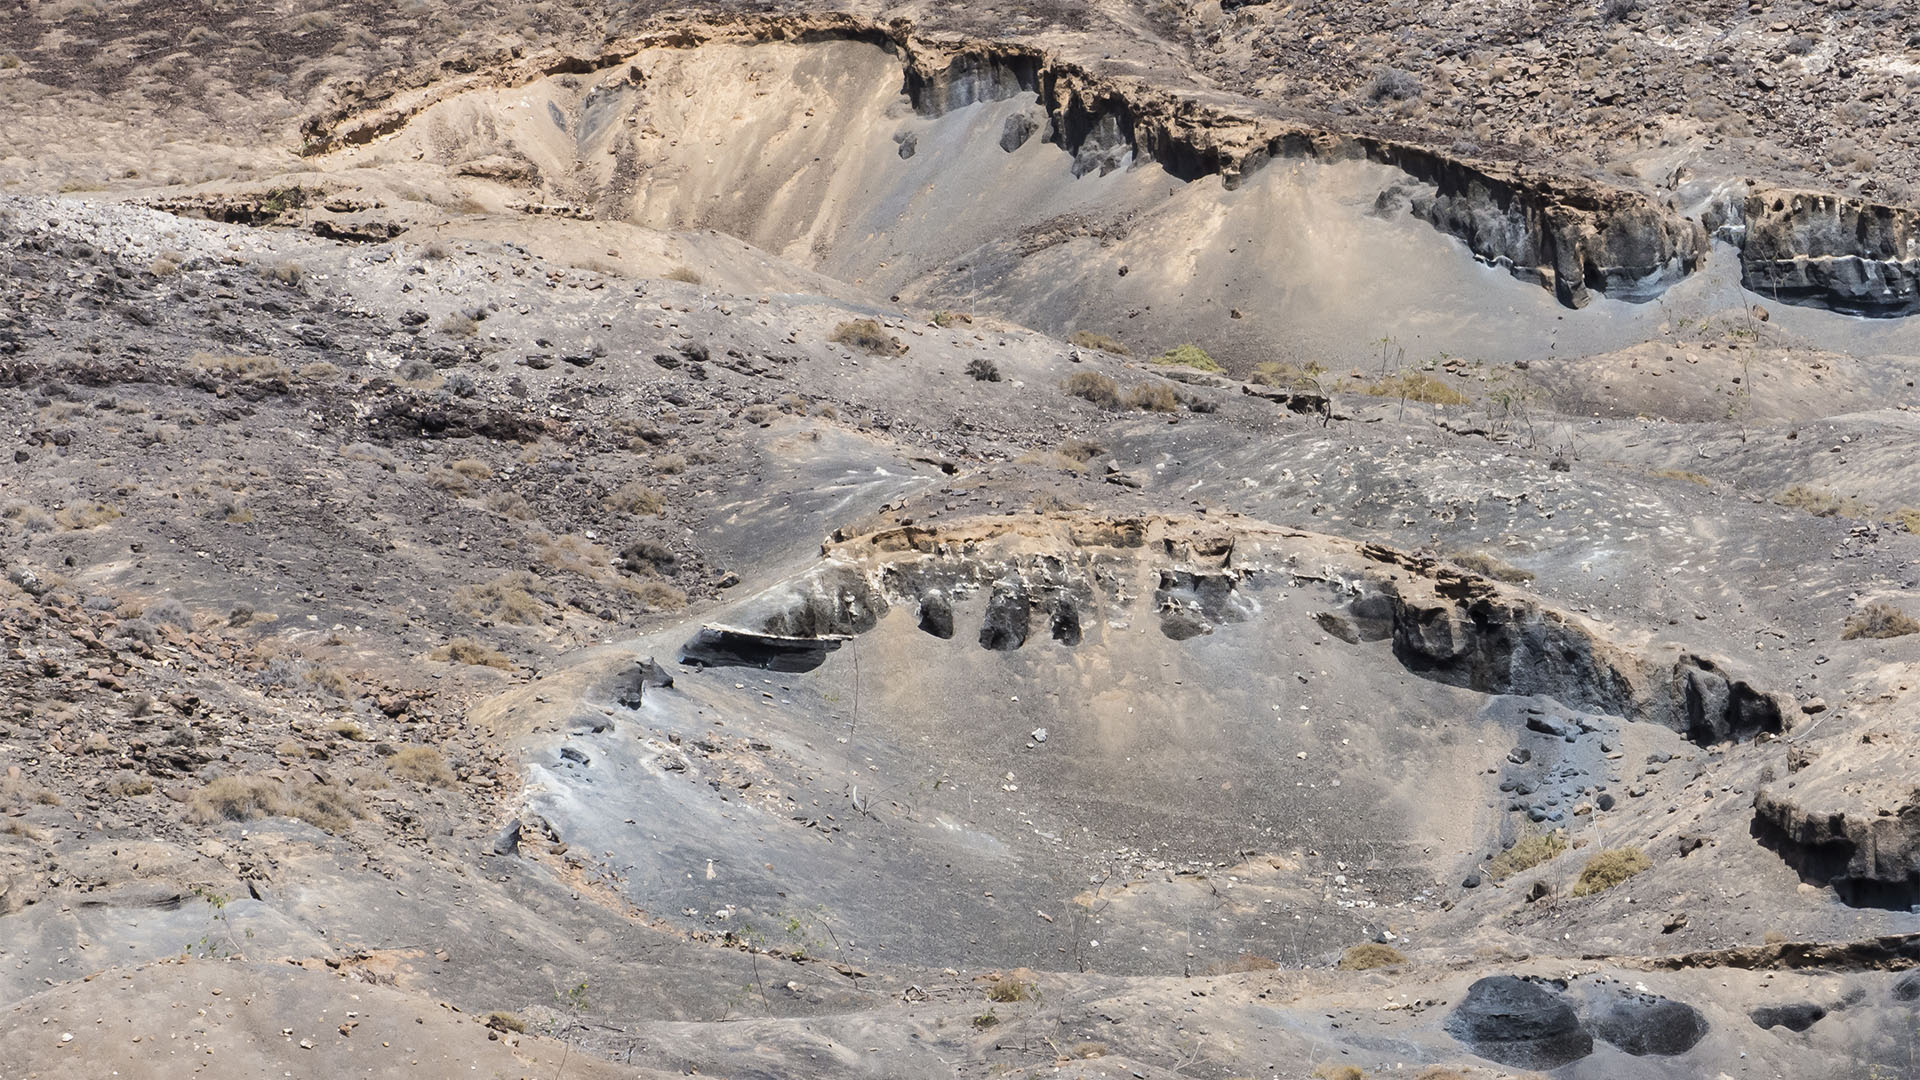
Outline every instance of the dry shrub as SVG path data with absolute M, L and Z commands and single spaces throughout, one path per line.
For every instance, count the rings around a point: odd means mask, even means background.
M 685 607 L 688 599 L 687 594 L 682 590 L 660 581 L 643 581 L 633 585 L 630 590 L 636 598 L 651 611 L 678 611 Z
M 1589 859 L 1578 876 L 1572 890 L 1573 897 L 1583 897 L 1610 889 L 1651 868 L 1651 862 L 1639 848 L 1625 847 L 1600 852 Z
M 689 267 L 682 265 L 673 268 L 664 275 L 665 279 L 698 285 L 704 280 L 700 274 Z
M 1348 1064 L 1327 1062 L 1317 1065 L 1312 1075 L 1317 1080 L 1365 1080 L 1365 1072 L 1358 1067 Z
M 40 805 L 51 806 L 60 804 L 58 793 L 18 777 L 0 777 L 0 808 L 11 810 L 21 809 L 29 805 Z
M 1414 1080 L 1468 1080 L 1467 1074 L 1453 1068 L 1442 1066 L 1428 1066 L 1416 1075 Z
M 1255 954 L 1240 954 L 1230 959 L 1214 962 L 1208 969 L 1209 974 L 1222 975 L 1264 972 L 1278 970 L 1278 963 L 1267 957 Z
M 469 637 L 455 637 L 446 645 L 433 651 L 431 659 L 474 666 L 486 666 L 508 671 L 514 670 L 514 664 L 505 654 Z
M 1372 396 L 1400 398 L 1404 400 L 1441 405 L 1464 405 L 1470 403 L 1469 397 L 1438 379 L 1420 372 L 1406 371 L 1366 384 L 1361 391 Z
M 402 779 L 430 786 L 448 786 L 454 782 L 455 776 L 445 759 L 437 749 L 424 746 L 409 746 L 395 753 L 388 761 L 388 767 L 393 774 Z
M 1828 490 L 1795 484 L 1774 498 L 1777 503 L 1788 508 L 1797 509 L 1818 517 L 1866 517 L 1869 509 L 1857 499 L 1850 497 L 1841 497 Z
M 1905 636 L 1920 632 L 1920 622 L 1890 604 L 1877 602 L 1868 605 L 1850 616 L 1846 621 L 1842 636 L 1845 640 L 1868 639 L 1883 639 Z
M 525 570 L 505 574 L 489 582 L 463 586 L 454 595 L 454 606 L 469 616 L 522 624 L 537 623 L 544 618 L 548 610 L 547 599 L 552 593 L 552 587 L 538 576 Z
M 1388 945 L 1377 943 L 1364 943 L 1350 947 L 1344 951 L 1337 965 L 1341 970 L 1362 971 L 1405 964 L 1408 960 L 1400 951 Z
M 108 793 L 121 797 L 136 797 L 151 794 L 154 789 L 154 782 L 148 777 L 132 773 L 123 772 L 109 779 L 105 786 Z
M 304 277 L 304 269 L 299 263 L 292 261 L 286 261 L 276 265 L 265 272 L 268 277 L 281 284 L 292 286 L 298 286 Z
M 469 478 L 446 468 L 436 468 L 427 473 L 427 483 L 432 487 L 456 496 L 465 496 L 471 494 L 472 488 Z
M 279 783 L 268 779 L 228 775 L 216 778 L 191 796 L 188 805 L 188 818 L 195 823 L 211 825 L 229 821 L 244 821 L 266 816 L 284 816 L 287 811 L 287 803 Z
M 1122 403 L 1117 385 L 1111 378 L 1093 371 L 1081 371 L 1071 374 L 1064 384 L 1065 391 L 1069 394 L 1105 408 L 1117 408 Z
M 1126 398 L 1126 403 L 1129 407 L 1145 411 L 1165 413 L 1176 412 L 1179 407 L 1178 398 L 1171 388 L 1159 383 L 1142 383 L 1133 388 Z
M 524 1033 L 527 1029 L 526 1023 L 513 1014 L 497 1011 L 489 1013 L 485 1019 L 486 1026 L 495 1030 L 519 1033 Z
M 618 512 L 632 514 L 658 514 L 664 506 L 664 500 L 661 495 L 638 480 L 633 480 L 616 489 L 603 500 L 606 506 Z
M 1484 553 L 1464 552 L 1451 553 L 1447 558 L 1458 566 L 1484 577 L 1512 584 L 1522 584 L 1536 580 L 1532 572 L 1512 566 Z
M 1010 978 L 1001 978 L 989 984 L 986 990 L 986 995 L 989 1000 L 998 1003 L 1009 1003 L 1029 1000 L 1033 997 L 1037 988 L 1031 984 Z
M 477 458 L 464 458 L 451 462 L 446 466 L 449 470 L 471 480 L 480 481 L 493 479 L 493 471 L 488 463 Z
M 537 516 L 535 510 L 524 497 L 515 492 L 492 492 L 484 498 L 483 504 L 488 511 L 516 520 L 526 521 L 533 520 Z
M 228 355 L 200 352 L 192 355 L 189 360 L 190 364 L 208 373 L 246 381 L 261 381 L 284 380 L 290 377 L 292 373 L 282 362 L 270 356 L 260 355 Z
M 849 320 L 838 324 L 828 340 L 876 355 L 898 355 L 906 351 L 905 346 L 886 332 L 878 322 L 872 319 Z
M 1654 470 L 1649 474 L 1655 478 L 1677 480 L 1683 481 L 1704 487 L 1712 487 L 1712 480 L 1703 474 L 1684 470 L 1672 469 Z
M 653 459 L 652 468 L 656 473 L 672 475 L 684 472 L 688 464 L 686 457 L 679 454 L 667 454 Z
M 10 527 L 17 527 L 28 532 L 48 532 L 56 527 L 55 518 L 39 508 L 28 504 L 15 502 L 8 505 L 4 510 L 0 510 L 0 520 L 6 521 Z
M 54 517 L 59 525 L 70 530 L 82 530 L 94 528 L 105 524 L 122 516 L 120 511 L 114 507 L 105 503 L 94 501 L 89 501 L 72 505 L 57 512 Z
M 1522 837 L 1489 863 L 1488 872 L 1492 880 L 1499 881 L 1538 866 L 1566 850 L 1568 846 L 1564 833 L 1558 829 L 1544 833 L 1532 833 Z
M 1070 344 L 1080 347 L 1102 351 L 1121 356 L 1129 356 L 1131 351 L 1121 342 L 1112 336 L 1091 331 L 1075 331 L 1067 339 Z
M 310 382 L 326 382 L 338 378 L 343 371 L 340 367 L 330 362 L 320 361 L 305 365 L 299 372 L 301 378 Z
M 325 730 L 339 738 L 354 742 L 367 742 L 371 737 L 368 732 L 355 721 L 346 719 L 333 720 L 325 725 Z
M 357 696 L 357 685 L 349 676 L 335 668 L 323 665 L 312 665 L 307 668 L 303 675 L 304 679 L 315 688 L 340 699 L 350 699 Z

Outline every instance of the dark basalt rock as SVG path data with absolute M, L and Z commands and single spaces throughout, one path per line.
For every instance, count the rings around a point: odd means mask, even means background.
M 801 673 L 814 670 L 824 662 L 827 655 L 839 647 L 841 640 L 834 638 L 796 638 L 754 634 L 741 631 L 708 627 L 701 630 L 681 648 L 679 662 L 698 667 L 748 667 L 777 672 Z
M 1910 803 L 1887 815 L 1811 809 L 1794 802 L 1784 790 L 1769 786 L 1756 791 L 1751 831 L 1756 840 L 1781 856 L 1807 883 L 1834 888 L 1837 897 L 1849 905 L 1905 911 L 1920 903 L 1920 804 Z
M 1891 994 L 1895 1001 L 1912 1002 L 1920 999 L 1920 971 L 1910 971 L 1899 978 L 1893 985 Z
M 1551 986 L 1515 976 L 1493 976 L 1478 980 L 1444 1023 L 1445 1030 L 1480 1056 L 1513 1068 L 1553 1069 L 1588 1056 L 1593 1050 L 1593 1037 L 1581 1026 L 1573 1008 Z
M 1782 1027 L 1795 1032 L 1804 1032 L 1827 1015 L 1828 1009 L 1808 1001 L 1758 1007 L 1750 1011 L 1749 1016 L 1756 1025 L 1764 1029 Z
M 990 597 L 979 637 L 980 646 L 995 651 L 1012 651 L 1024 645 L 1030 632 L 1031 603 L 1023 585 L 1017 582 L 1004 582 L 996 584 Z
M 1691 1006 L 1656 995 L 1626 992 L 1595 1008 L 1591 1014 L 1590 1027 L 1594 1035 L 1629 1054 L 1637 1056 L 1670 1056 L 1684 1053 L 1698 1043 L 1709 1030 L 1705 1018 Z

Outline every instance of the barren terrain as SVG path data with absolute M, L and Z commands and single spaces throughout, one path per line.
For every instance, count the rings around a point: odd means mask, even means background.
M 1911 112 L 1920 36 L 1893 2 L 1423 4 L 1329 2 L 751 5 L 26 1 L 0 29 L 0 702 L 0 1076 L 995 1077 L 1903 1077 L 1914 1075 L 1920 978 L 1920 710 L 1920 246 Z

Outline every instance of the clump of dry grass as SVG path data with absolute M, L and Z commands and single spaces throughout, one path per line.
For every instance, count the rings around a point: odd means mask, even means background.
M 1337 966 L 1343 970 L 1361 971 L 1400 965 L 1407 962 L 1405 955 L 1393 947 L 1383 944 L 1370 942 L 1352 946 L 1344 951 Z
M 844 321 L 837 325 L 829 337 L 830 341 L 876 355 L 898 355 L 906 351 L 905 346 L 886 332 L 876 320 L 870 319 Z
M 1805 485 L 1797 484 L 1791 486 L 1774 498 L 1779 505 L 1805 512 L 1818 517 L 1864 517 L 1869 513 L 1868 508 L 1856 498 L 1840 496 L 1830 491 Z
M 989 1000 L 998 1003 L 1009 1003 L 1029 1000 L 1035 996 L 1036 987 L 1032 984 L 1009 978 L 1001 978 L 989 984 L 986 990 L 986 995 Z
M 1372 396 L 1399 398 L 1404 400 L 1437 405 L 1464 405 L 1471 402 L 1469 397 L 1438 379 L 1417 371 L 1404 371 L 1395 375 L 1382 378 L 1362 386 L 1362 392 Z
M 661 581 L 642 581 L 632 585 L 630 590 L 635 597 L 651 611 L 679 611 L 687 605 L 688 597 L 684 591 Z
M 431 658 L 438 661 L 451 662 L 474 666 L 486 666 L 508 671 L 514 670 L 514 664 L 505 654 L 469 637 L 455 637 L 445 645 L 433 651 Z
M 1069 343 L 1076 346 L 1110 353 L 1121 356 L 1130 356 L 1130 350 L 1119 340 L 1109 335 L 1091 331 L 1082 330 L 1072 333 L 1067 339 Z
M 1079 371 L 1070 375 L 1063 385 L 1068 394 L 1105 408 L 1117 408 L 1122 403 L 1117 384 L 1111 378 L 1093 371 Z
M 396 752 L 388 761 L 388 767 L 393 774 L 402 779 L 430 786 L 446 786 L 454 783 L 455 775 L 442 754 L 436 749 L 424 746 L 410 746 Z
M 55 514 L 55 519 L 61 527 L 76 531 L 94 528 L 119 518 L 123 515 L 118 509 L 106 503 L 95 501 L 85 501 L 68 506 Z
M 1512 584 L 1522 584 L 1536 580 L 1532 572 L 1512 566 L 1484 553 L 1462 551 L 1447 555 L 1448 560 L 1465 569 L 1485 577 Z
M 109 794 L 121 797 L 136 797 L 151 794 L 154 790 L 154 784 L 151 778 L 130 772 L 122 772 L 106 781 L 105 787 Z
M 1868 639 L 1884 639 L 1904 636 L 1920 632 L 1920 622 L 1892 605 L 1882 602 L 1874 602 L 1854 613 L 1846 621 L 1842 636 L 1845 640 Z
M 702 276 L 691 268 L 684 265 L 674 267 L 663 276 L 669 280 L 698 285 L 703 282 Z
M 447 469 L 470 480 L 485 481 L 493 478 L 493 470 L 487 462 L 477 458 L 462 458 L 446 464 Z
M 632 514 L 658 514 L 664 506 L 664 500 L 661 495 L 638 480 L 634 480 L 622 485 L 607 496 L 603 501 L 606 506 L 618 512 Z
M 506 573 L 490 582 L 463 586 L 454 593 L 454 605 L 464 613 L 475 618 L 488 618 L 510 623 L 529 624 L 541 621 L 547 613 L 552 587 L 540 577 L 526 570 Z
M 489 493 L 481 503 L 488 511 L 516 520 L 526 521 L 534 519 L 537 515 L 530 503 L 517 492 L 505 491 Z
M 1348 1064 L 1325 1062 L 1316 1066 L 1312 1076 L 1317 1080 L 1365 1080 L 1365 1072 L 1358 1067 Z
M 0 808 L 20 809 L 30 805 L 54 806 L 60 803 L 60 797 L 53 790 L 33 783 L 21 777 L 0 777 Z
M 1127 396 L 1126 403 L 1129 407 L 1145 411 L 1165 413 L 1176 412 L 1179 407 L 1178 398 L 1171 388 L 1158 383 L 1141 383 L 1133 388 Z
M 188 359 L 191 365 L 209 373 L 243 381 L 260 382 L 289 379 L 292 373 L 286 365 L 274 357 L 262 355 L 232 355 L 197 352 Z
M 1651 862 L 1639 848 L 1625 847 L 1600 852 L 1589 859 L 1576 880 L 1572 890 L 1572 897 L 1583 897 L 1610 889 L 1651 868 Z
M 1654 471 L 1649 474 L 1656 478 L 1683 481 L 1704 487 L 1711 487 L 1713 482 L 1710 478 L 1700 473 L 1676 469 L 1663 469 Z
M 1254 973 L 1278 970 L 1279 964 L 1266 956 L 1242 953 L 1228 960 L 1216 961 L 1208 967 L 1209 974 L 1218 975 Z
M 1531 833 L 1520 838 L 1509 848 L 1489 862 L 1488 873 L 1493 880 L 1498 881 L 1533 868 L 1566 851 L 1568 846 L 1564 833 L 1558 829 L 1544 833 Z

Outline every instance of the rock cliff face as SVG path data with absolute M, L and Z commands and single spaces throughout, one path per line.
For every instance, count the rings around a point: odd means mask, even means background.
M 428 107 L 462 92 L 621 69 L 641 50 L 766 42 L 862 42 L 896 57 L 914 110 L 935 117 L 973 105 L 1032 95 L 1045 119 L 1011 117 L 999 144 L 1010 152 L 1036 136 L 1070 153 L 1076 178 L 1151 163 L 1185 182 L 1218 175 L 1230 190 L 1276 159 L 1368 160 L 1402 170 L 1423 189 L 1405 201 L 1407 212 L 1462 241 L 1477 259 L 1552 290 L 1562 304 L 1578 308 L 1599 296 L 1638 302 L 1651 300 L 1700 267 L 1706 257 L 1709 230 L 1741 246 L 1745 285 L 1780 301 L 1869 315 L 1901 315 L 1920 310 L 1920 251 L 1914 239 L 1916 212 L 1813 192 L 1757 192 L 1738 203 L 1720 203 L 1698 223 L 1649 194 L 1512 163 L 1470 159 L 1429 146 L 1365 132 L 1339 132 L 1274 117 L 1235 113 L 1131 78 L 1108 76 L 1037 46 L 971 39 L 917 37 L 904 23 L 879 24 L 846 16 L 719 19 L 616 39 L 596 56 L 506 54 L 338 90 L 337 99 L 302 125 L 308 154 L 320 154 L 398 131 Z
M 1796 801 L 1782 785 L 1770 785 L 1755 793 L 1753 830 L 1757 839 L 1774 850 L 1809 883 L 1832 887 L 1840 898 L 1849 905 L 1904 910 L 1920 903 L 1920 804 L 1910 802 L 1882 815 L 1813 809 Z
M 1755 190 L 1742 199 L 1720 202 L 1706 214 L 1707 225 L 1721 236 L 1741 245 L 1743 285 L 1753 291 L 1786 302 L 1826 307 L 1843 313 L 1884 317 L 1920 313 L 1920 212 L 1819 192 L 1787 190 Z
M 912 611 L 920 629 L 938 638 L 976 640 L 984 650 L 1011 651 L 1047 638 L 1072 647 L 1097 640 L 1108 620 L 1149 622 L 1171 641 L 1214 633 L 1257 616 L 1259 590 L 1277 582 L 1328 582 L 1344 606 L 1320 616 L 1321 627 L 1349 643 L 1390 640 L 1395 661 L 1424 678 L 1489 694 L 1547 696 L 1572 707 L 1665 726 L 1704 746 L 1782 732 L 1791 702 L 1724 671 L 1721 663 L 1674 646 L 1636 651 L 1613 644 L 1571 617 L 1444 564 L 1376 545 L 1359 547 L 1323 538 L 1196 533 L 1170 519 L 1077 522 L 1063 536 L 993 525 L 935 530 L 907 527 L 842 542 L 816 568 L 741 605 L 725 623 L 707 627 L 682 649 L 683 661 L 809 671 L 843 640 L 869 631 L 895 606 Z M 1307 552 L 1324 558 L 1329 550 L 1343 554 L 1346 569 L 1338 576 L 1303 575 L 1289 566 Z M 956 625 L 956 605 L 982 595 L 977 628 Z M 1412 571 L 1388 577 L 1369 572 L 1367 563 Z

